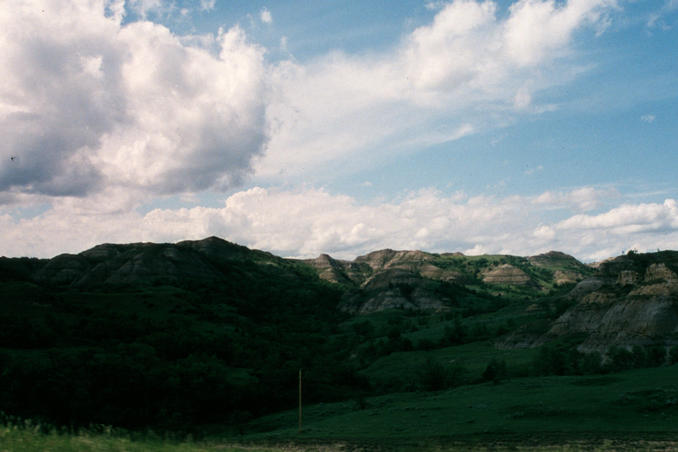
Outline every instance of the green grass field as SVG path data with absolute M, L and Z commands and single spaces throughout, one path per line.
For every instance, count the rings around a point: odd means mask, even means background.
M 632 370 L 608 375 L 516 378 L 497 384 L 487 383 L 463 386 L 444 391 L 397 393 L 359 400 L 305 406 L 303 412 L 303 429 L 299 434 L 297 411 L 291 410 L 262 417 L 245 425 L 242 435 L 219 433 L 218 427 L 213 428 L 214 433 L 199 441 L 191 439 L 168 439 L 153 433 L 125 433 L 121 431 L 62 433 L 27 423 L 0 426 L 0 451 L 209 451 L 404 450 L 674 450 L 678 447 L 678 365 L 657 368 Z
M 546 443 L 611 439 L 633 441 L 651 438 L 678 438 L 678 365 L 668 367 L 634 370 L 610 375 L 522 378 L 506 381 L 496 385 L 491 383 L 464 386 L 441 392 L 402 393 L 370 398 L 361 403 L 347 402 L 309 406 L 304 409 L 304 427 L 301 435 L 297 431 L 297 411 L 279 413 L 250 423 L 246 438 L 278 441 L 291 439 L 353 441 L 374 444 L 388 437 L 391 442 L 450 444 L 461 442 L 477 445 L 487 441 L 518 441 L 542 438 Z

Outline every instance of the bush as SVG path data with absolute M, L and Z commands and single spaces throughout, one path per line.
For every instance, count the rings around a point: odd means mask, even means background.
M 356 335 L 361 336 L 365 338 L 373 338 L 375 333 L 375 328 L 373 324 L 369 320 L 364 320 L 364 321 L 353 324 L 353 329 Z
M 494 337 L 498 337 L 502 336 L 510 331 L 509 327 L 505 324 L 501 324 L 496 327 L 496 328 L 494 332 Z
M 666 358 L 666 353 L 664 347 L 658 346 L 653 346 L 645 348 L 637 345 L 630 350 L 618 347 L 613 347 L 608 351 L 609 361 L 607 364 L 607 370 L 615 372 L 633 368 L 656 367 L 663 365 Z
M 592 353 L 581 354 L 579 362 L 579 368 L 582 374 L 597 374 L 602 372 L 602 358 L 600 354 L 596 352 L 590 352 Z
M 566 358 L 567 357 L 563 350 L 553 345 L 548 344 L 541 347 L 534 363 L 534 368 L 539 375 L 563 375 L 567 374 L 570 368 L 570 364 Z
M 467 371 L 462 367 L 457 365 L 451 366 L 444 365 L 438 361 L 428 357 L 419 373 L 419 386 L 426 391 L 437 391 L 446 389 L 460 385 L 462 380 L 463 374 Z
M 425 339 L 420 339 L 417 343 L 417 347 L 415 347 L 419 350 L 426 350 L 426 351 L 434 349 L 436 347 L 436 343 L 433 341 L 429 339 L 423 338 Z
M 549 319 L 556 319 L 566 312 L 575 303 L 574 299 L 570 299 L 566 297 L 561 297 L 554 302 L 550 307 L 550 312 Z
M 678 346 L 673 346 L 669 351 L 669 360 L 670 364 L 674 364 L 678 363 Z
M 608 361 L 606 366 L 609 370 L 613 372 L 617 372 L 622 370 L 631 368 L 633 364 L 633 356 L 631 352 L 625 349 L 617 347 L 612 347 L 608 352 L 609 361 Z
M 468 335 L 466 327 L 463 324 L 459 317 L 456 317 L 452 325 L 445 326 L 443 338 L 441 340 L 441 345 L 452 345 L 463 344 Z
M 484 323 L 478 322 L 473 325 L 469 334 L 469 335 L 474 341 L 479 340 L 487 339 L 491 336 L 487 327 Z
M 369 404 L 364 396 L 362 394 L 360 395 L 354 399 L 354 410 L 364 410 L 368 408 Z
M 661 346 L 651 346 L 646 349 L 646 366 L 651 367 L 657 367 L 663 365 L 666 361 L 666 351 L 665 347 Z
M 502 380 L 508 378 L 508 373 L 506 364 L 504 360 L 500 360 L 493 358 L 487 366 L 482 375 L 482 379 L 485 381 L 491 381 L 495 384 L 498 384 Z

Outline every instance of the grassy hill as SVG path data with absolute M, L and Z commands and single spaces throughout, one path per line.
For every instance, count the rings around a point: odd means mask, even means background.
M 464 386 L 443 391 L 396 393 L 365 399 L 361 404 L 354 401 L 308 406 L 304 412 L 304 427 L 300 437 L 354 440 L 377 440 L 381 438 L 434 439 L 471 439 L 486 436 L 515 435 L 525 437 L 533 435 L 553 436 L 557 434 L 572 433 L 572 437 L 619 436 L 630 433 L 678 433 L 678 389 L 675 384 L 678 373 L 678 365 L 656 369 L 639 369 L 601 376 L 554 376 L 511 379 L 498 384 L 488 383 Z M 246 426 L 250 438 L 282 439 L 298 437 L 296 411 L 287 411 L 255 420 Z
M 95 424 L 213 438 L 210 447 L 235 441 L 276 446 L 285 441 L 306 444 L 341 441 L 373 447 L 380 442 L 393 447 L 399 440 L 416 447 L 461 441 L 474 447 L 484 441 L 503 441 L 509 432 L 521 441 L 535 435 L 547 442 L 564 434 L 589 442 L 618 436 L 674 433 L 678 348 L 672 346 L 676 300 L 676 253 L 629 254 L 591 268 L 562 253 L 553 252 L 527 258 L 512 256 L 475 256 L 382 250 L 347 263 L 324 256 L 312 261 L 288 260 L 213 238 L 200 241 L 165 244 L 101 245 L 76 255 L 62 255 L 50 260 L 0 258 L 0 412 L 58 428 L 75 429 Z M 620 306 L 632 306 L 635 318 L 647 318 L 652 341 L 635 343 L 634 323 L 605 313 Z M 300 368 L 304 376 L 305 430 L 299 435 L 296 431 L 297 376 Z M 615 337 L 590 333 L 603 324 Z M 583 349 L 593 338 L 608 348 Z
M 114 259 L 91 258 L 88 252 L 43 262 L 32 274 L 13 271 L 1 283 L 0 319 L 4 328 L 0 329 L 0 386 L 8 390 L 0 392 L 0 411 L 65 424 L 102 423 L 129 427 L 158 426 L 170 428 L 213 422 L 232 423 L 291 405 L 296 398 L 278 389 L 293 382 L 299 367 L 309 368 L 318 375 L 317 392 L 325 394 L 322 387 L 344 388 L 344 373 L 352 374 L 342 366 L 345 352 L 327 341 L 342 315 L 335 310 L 341 291 L 318 279 L 307 267 L 222 242 L 193 244 L 192 248 L 209 245 L 206 252 L 185 251 L 191 263 L 209 268 L 211 281 L 197 280 L 183 272 L 163 272 L 188 265 L 174 251 L 183 246 L 140 244 L 116 246 Z M 23 261 L 3 259 L 4 268 L 22 267 Z M 210 253 L 215 245 L 230 252 Z M 72 266 L 82 259 L 89 259 L 84 265 Z

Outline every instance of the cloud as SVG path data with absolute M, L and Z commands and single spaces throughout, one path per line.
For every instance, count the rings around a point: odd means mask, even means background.
M 160 14 L 163 12 L 168 10 L 171 6 L 161 0 L 128 0 L 128 7 L 141 17 L 146 19 L 149 13 L 155 13 Z
M 101 242 L 131 242 L 142 241 L 171 242 L 217 235 L 232 241 L 285 256 L 312 257 L 324 252 L 342 258 L 350 258 L 378 249 L 421 249 L 435 252 L 462 251 L 468 254 L 493 253 L 532 255 L 553 249 L 565 251 L 585 260 L 607 258 L 633 246 L 641 251 L 674 247 L 678 236 L 678 208 L 675 200 L 668 199 L 662 204 L 625 204 L 594 215 L 578 214 L 576 208 L 565 208 L 560 221 L 544 209 L 544 196 L 470 197 L 462 193 L 445 194 L 433 189 L 415 190 L 400 198 L 362 202 L 352 197 L 314 188 L 289 190 L 256 187 L 227 196 L 220 206 L 152 210 L 144 214 L 134 208 L 137 198 L 124 189 L 83 199 L 66 197 L 56 200 L 50 209 L 30 218 L 17 218 L 7 209 L 0 212 L 0 255 L 32 255 L 47 257 L 63 252 L 78 252 Z
M 123 24 L 125 2 L 57 1 L 50 3 L 30 0 L 25 8 L 0 10 L 0 78 L 0 131 L 6 144 L 3 154 L 18 155 L 17 164 L 0 168 L 0 192 L 47 194 L 54 196 L 86 195 L 112 185 L 159 194 L 231 188 L 249 176 L 253 157 L 260 178 L 316 179 L 366 166 L 376 166 L 398 153 L 415 152 L 425 146 L 456 140 L 495 125 L 516 112 L 536 114 L 546 109 L 538 103 L 538 93 L 564 72 L 552 63 L 568 52 L 574 30 L 599 21 L 612 2 L 604 0 L 558 4 L 551 1 L 519 0 L 504 18 L 497 15 L 495 3 L 460 0 L 442 5 L 431 23 L 413 30 L 389 51 L 355 56 L 335 52 L 303 64 L 291 59 L 267 68 L 263 49 L 248 42 L 243 30 L 236 26 L 215 36 L 174 36 L 166 27 L 143 20 Z M 129 0 L 127 7 L 143 19 L 173 5 L 159 0 Z M 525 39 L 520 28 L 537 20 L 545 22 L 537 43 Z M 273 18 L 265 7 L 259 16 L 263 22 Z M 212 8 L 215 2 L 202 0 L 201 7 Z
M 558 5 L 553 1 L 523 0 L 510 5 L 510 14 L 505 24 L 504 41 L 507 47 L 507 54 L 516 64 L 526 66 L 537 64 L 549 55 L 560 54 L 566 50 L 573 32 L 583 25 L 598 23 L 605 18 L 605 13 L 616 6 L 616 1 L 610 0 L 571 0 L 564 6 Z
M 580 28 L 597 25 L 616 4 L 609 0 L 572 0 L 567 3 L 535 0 L 520 0 L 512 5 L 507 16 L 498 15 L 496 3 L 489 1 L 458 0 L 440 6 L 431 23 L 415 29 L 388 51 L 350 56 L 338 50 L 309 62 L 283 61 L 271 69 L 271 98 L 267 111 L 270 138 L 265 156 L 256 163 L 257 174 L 265 178 L 305 176 L 323 178 L 341 168 L 351 169 L 356 158 L 369 154 L 370 160 L 362 159 L 362 163 L 376 165 L 396 153 L 413 152 L 423 146 L 457 139 L 465 135 L 453 133 L 462 128 L 476 132 L 505 122 L 515 114 L 537 114 L 557 107 L 539 104 L 539 92 L 573 77 L 573 34 Z M 412 136 L 420 138 L 413 143 Z
M 526 169 L 524 172 L 525 175 L 532 175 L 538 172 L 539 172 L 543 171 L 544 167 L 542 165 L 538 165 L 538 166 Z
M 673 249 L 678 238 L 678 208 L 675 200 L 670 198 L 661 203 L 625 204 L 597 215 L 575 215 L 553 225 L 557 236 L 579 238 L 579 243 L 574 245 L 573 249 L 588 249 L 587 255 L 589 259 L 601 259 L 622 253 L 623 250 L 634 249 L 642 251 L 653 251 L 657 249 Z
M 287 256 L 313 256 L 323 252 L 330 252 L 338 256 L 351 256 L 372 249 L 385 247 L 439 249 L 467 249 L 487 235 L 487 230 L 479 231 L 477 225 L 501 221 L 506 228 L 510 222 L 518 226 L 523 220 L 517 217 L 510 219 L 510 212 L 520 210 L 519 200 L 510 200 L 500 203 L 488 198 L 462 198 L 457 195 L 447 197 L 434 190 L 415 191 L 398 201 L 362 204 L 348 196 L 331 194 L 323 190 L 313 189 L 286 191 L 256 187 L 227 197 L 222 207 L 210 208 L 156 209 L 142 215 L 128 207 L 133 201 L 123 192 L 106 196 L 117 201 L 100 206 L 94 196 L 85 204 L 76 199 L 63 198 L 48 211 L 30 219 L 14 219 L 6 214 L 0 222 L 0 241 L 4 244 L 0 254 L 37 254 L 43 256 L 65 251 L 77 251 L 103 241 L 174 241 L 189 238 L 199 238 L 214 234 L 257 248 L 269 250 Z M 30 241 L 13 240 L 19 229 L 24 237 L 33 237 Z M 47 238 L 60 236 L 58 243 Z
M 660 9 L 653 12 L 649 15 L 648 19 L 646 24 L 648 28 L 652 28 L 659 27 L 665 30 L 669 30 L 671 27 L 664 20 L 665 16 L 677 10 L 678 10 L 678 0 L 665 0 L 664 3 Z
M 678 208 L 674 199 L 666 199 L 663 204 L 652 203 L 646 204 L 623 205 L 598 215 L 577 215 L 561 222 L 556 226 L 562 230 L 587 230 L 604 229 L 616 234 L 623 234 L 658 231 L 673 231 L 678 230 Z
M 430 2 L 426 2 L 424 6 L 428 10 L 432 11 L 436 11 L 442 9 L 446 4 L 446 2 L 442 1 L 428 1 Z
M 200 0 L 200 9 L 204 11 L 209 11 L 214 9 L 215 8 L 216 0 Z
M 259 177 L 314 181 L 336 173 L 378 164 L 398 153 L 415 152 L 423 147 L 459 139 L 510 120 L 514 115 L 537 114 L 557 107 L 541 104 L 539 93 L 578 74 L 575 33 L 583 28 L 604 29 L 614 2 L 603 0 L 518 0 L 502 15 L 494 2 L 463 0 L 436 4 L 434 20 L 403 36 L 390 50 L 350 56 L 338 50 L 303 63 L 293 59 L 267 66 L 262 48 L 249 42 L 243 30 L 237 26 L 214 35 L 175 36 L 165 26 L 142 20 L 124 23 L 127 11 L 134 17 L 157 17 L 169 3 L 147 0 L 122 1 L 56 0 L 44 3 L 26 0 L 21 8 L 0 8 L 0 106 L 1 160 L 17 159 L 0 167 L 0 244 L 0 254 L 49 256 L 65 251 L 76 252 L 101 242 L 171 241 L 215 235 L 287 256 L 313 256 L 323 252 L 346 258 L 378 248 L 419 248 L 428 250 L 528 254 L 559 248 L 583 258 L 607 257 L 622 248 L 669 247 L 678 239 L 675 223 L 675 200 L 660 204 L 626 204 L 609 210 L 618 193 L 586 186 L 570 191 L 551 191 L 529 197 L 469 197 L 422 189 L 396 199 L 368 202 L 310 187 L 293 190 L 254 188 L 230 195 L 221 206 L 154 210 L 143 214 L 135 209 L 158 195 L 179 194 L 184 200 L 203 190 L 233 189 L 251 173 L 254 158 Z M 22 218 L 16 206 L 39 206 L 35 213 Z M 201 8 L 214 8 L 214 1 L 201 1 Z
M 260 19 L 263 23 L 270 24 L 273 22 L 272 13 L 265 7 L 261 9 L 260 14 Z
M 652 123 L 656 119 L 655 115 L 650 114 L 646 114 L 641 116 L 641 121 L 648 123 Z
M 125 0 L 107 0 L 105 3 L 105 14 L 113 19 L 115 23 L 121 23 L 126 14 L 125 5 Z
M 599 189 L 592 187 L 582 187 L 569 191 L 546 191 L 533 199 L 533 203 L 547 209 L 567 209 L 575 211 L 591 211 L 601 206 L 603 202 L 619 196 L 615 189 Z
M 514 104 L 515 108 L 520 110 L 528 107 L 532 103 L 532 98 L 531 94 L 529 90 L 525 85 L 519 89 L 514 98 Z
M 555 239 L 556 233 L 553 227 L 544 225 L 540 225 L 534 230 L 533 234 L 535 238 L 543 240 L 550 240 Z
M 144 21 L 121 24 L 124 11 L 118 2 L 109 2 L 105 8 L 102 2 L 72 1 L 39 2 L 27 1 L 24 8 L 0 8 L 0 41 L 4 50 L 0 55 L 0 130 L 4 143 L 0 157 L 18 156 L 14 164 L 0 167 L 0 192 L 20 192 L 58 196 L 85 195 L 112 185 L 161 194 L 213 188 L 224 189 L 237 184 L 250 172 L 250 158 L 260 152 L 265 141 L 264 76 L 263 49 L 248 43 L 244 33 L 238 26 L 222 32 L 214 39 L 216 54 L 187 44 L 163 26 Z M 146 11 L 155 7 L 159 2 L 140 0 L 131 5 Z

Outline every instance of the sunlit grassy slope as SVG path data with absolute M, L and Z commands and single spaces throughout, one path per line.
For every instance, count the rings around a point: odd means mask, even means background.
M 670 432 L 678 434 L 678 365 L 667 367 L 627 371 L 616 374 L 589 376 L 557 376 L 515 379 L 496 384 L 488 383 L 464 386 L 441 392 L 419 392 L 391 394 L 359 401 L 315 405 L 305 407 L 302 437 L 332 439 L 422 438 L 459 438 L 488 434 L 538 435 L 561 432 L 572 435 L 639 434 Z M 259 438 L 297 438 L 297 411 L 288 411 L 256 420 L 247 426 L 249 436 Z

